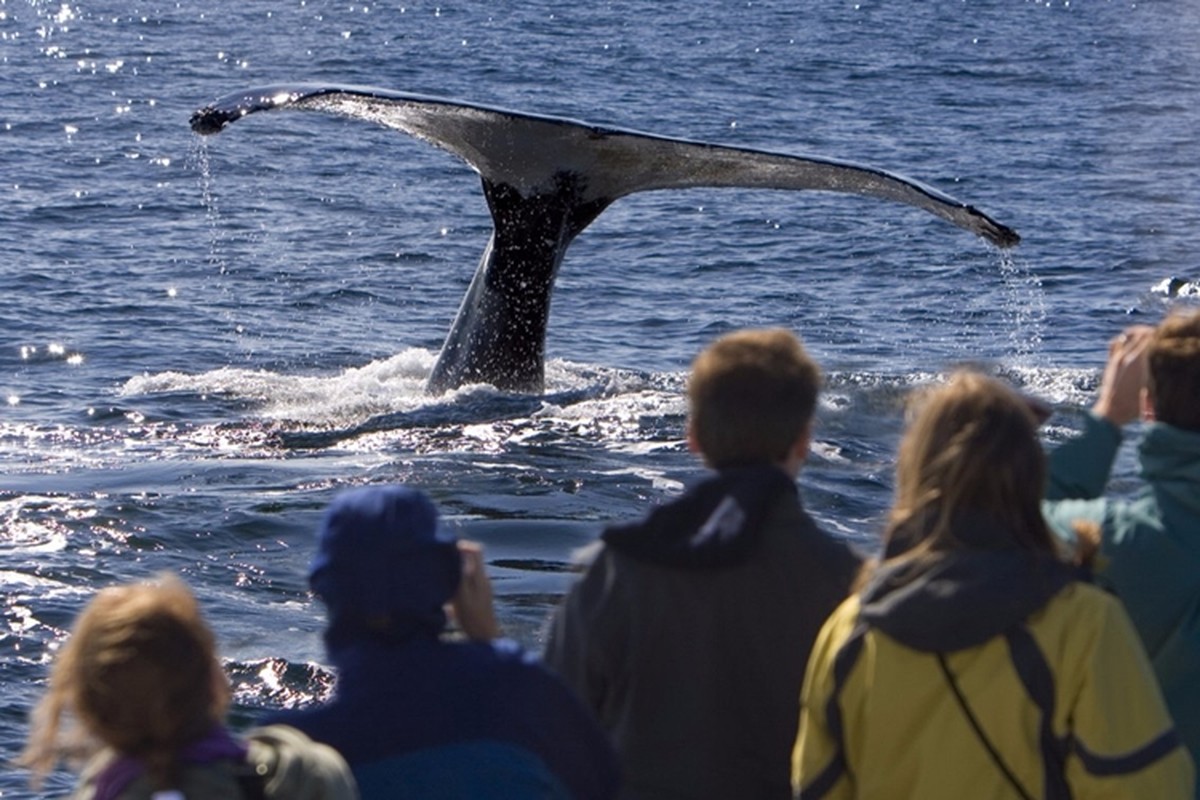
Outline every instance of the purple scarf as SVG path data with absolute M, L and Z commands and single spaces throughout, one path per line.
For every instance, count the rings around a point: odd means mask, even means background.
M 184 764 L 205 764 L 222 760 L 245 761 L 248 752 L 245 744 L 237 739 L 223 726 L 218 725 L 206 736 L 189 744 L 179 753 L 179 761 Z M 96 778 L 94 800 L 116 800 L 123 791 L 144 772 L 144 764 L 138 759 L 127 756 L 120 756 L 111 762 Z

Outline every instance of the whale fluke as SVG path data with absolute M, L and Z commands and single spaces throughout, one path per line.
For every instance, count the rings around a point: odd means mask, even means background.
M 594 125 L 563 118 L 530 114 L 439 98 L 366 87 L 313 85 L 281 85 L 255 88 L 222 97 L 192 114 L 191 127 L 197 134 L 214 134 L 247 115 L 268 110 L 315 110 L 369 121 L 418 137 L 458 156 L 480 174 L 495 228 L 430 377 L 429 390 L 442 391 L 468 383 L 489 383 L 507 391 L 540 392 L 543 386 L 545 333 L 555 277 L 569 244 L 615 200 L 636 192 L 663 189 L 726 187 L 829 191 L 877 197 L 924 209 L 1005 249 L 1020 242 L 1016 232 L 980 211 L 933 188 L 903 176 L 850 162 L 711 144 Z

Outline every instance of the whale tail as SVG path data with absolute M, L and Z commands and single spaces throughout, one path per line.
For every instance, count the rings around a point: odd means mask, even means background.
M 876 197 L 924 209 L 1005 249 L 1020 242 L 1016 232 L 969 205 L 907 177 L 851 162 L 725 146 L 592 125 L 563 118 L 535 115 L 433 97 L 352 86 L 280 85 L 253 89 L 225 96 L 192 114 L 191 125 L 197 134 L 213 134 L 251 113 L 285 109 L 320 111 L 370 121 L 415 136 L 458 156 L 480 174 L 495 229 L 430 377 L 429 389 L 440 392 L 466 383 L 487 382 L 507 391 L 542 391 L 545 333 L 554 281 L 569 244 L 612 202 L 631 193 L 663 189 L 723 187 L 829 191 Z

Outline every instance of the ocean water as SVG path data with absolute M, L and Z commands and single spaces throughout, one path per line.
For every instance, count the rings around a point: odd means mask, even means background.
M 445 526 L 485 544 L 503 626 L 532 650 L 541 647 L 543 623 L 570 580 L 569 557 L 610 522 L 636 517 L 701 474 L 683 443 L 686 369 L 695 352 L 721 333 L 745 326 L 786 326 L 801 335 L 828 375 L 814 452 L 799 482 L 808 508 L 830 528 L 869 547 L 887 507 L 905 393 L 959 363 L 980 363 L 1054 404 L 1047 442 L 1069 435 L 1094 393 L 1108 337 L 1200 296 L 1200 5 L 1106 0 L 783 3 L 557 2 L 258 3 L 0 0 L 0 592 L 0 760 L 19 753 L 55 647 L 95 588 L 174 570 L 193 585 L 219 637 L 242 724 L 264 708 L 320 699 L 331 685 L 322 663 L 321 609 L 306 592 L 305 572 L 322 507 L 343 487 L 399 481 L 426 489 L 442 507 Z M 190 133 L 189 113 L 221 94 L 261 84 L 300 81 L 375 85 L 699 140 L 848 159 L 911 175 L 980 208 L 1023 234 L 1022 245 L 1006 254 L 921 211 L 868 198 L 774 191 L 700 190 L 640 194 L 617 202 L 573 246 L 560 273 L 548 330 L 547 393 L 531 398 L 474 386 L 433 398 L 422 387 L 491 229 L 476 175 L 444 151 L 380 127 L 312 114 L 261 114 L 210 140 Z M 62 796 L 71 784 L 65 771 L 34 794 L 21 770 L 0 769 L 0 797 Z M 1131 486 L 1135 467 L 1127 452 L 1117 464 L 1117 491 Z

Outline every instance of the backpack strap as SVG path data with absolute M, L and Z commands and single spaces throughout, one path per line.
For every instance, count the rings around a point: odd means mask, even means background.
M 935 654 L 939 665 L 960 707 L 974 732 L 996 765 L 1012 787 L 1023 800 L 1034 800 L 1014 774 L 985 733 L 978 719 L 972 711 L 953 673 L 950 669 L 944 653 L 939 652 Z
M 1053 673 L 1031 633 L 1024 625 L 1016 625 L 1009 629 L 1005 634 L 1013 664 L 1022 683 L 1030 697 L 1040 710 L 1041 716 L 1039 723 L 1039 745 L 1044 765 L 1044 796 L 1050 800 L 1070 800 L 1071 791 L 1066 779 L 1065 766 L 1070 740 L 1061 740 L 1054 734 L 1053 725 L 1056 699 Z
M 1065 770 L 1068 743 L 1059 739 L 1054 733 L 1055 690 L 1053 674 L 1034 638 L 1024 625 L 1015 625 L 1004 634 L 1015 671 L 1025 690 L 1040 712 L 1038 728 L 1038 742 L 1043 764 L 1044 780 L 1041 795 L 1049 800 L 1071 800 L 1071 791 L 1066 779 Z M 959 705 L 975 733 L 1001 772 L 1023 800 L 1030 800 L 1034 798 L 1017 779 L 985 733 L 981 724 L 972 711 L 943 653 L 937 653 L 936 658 Z

